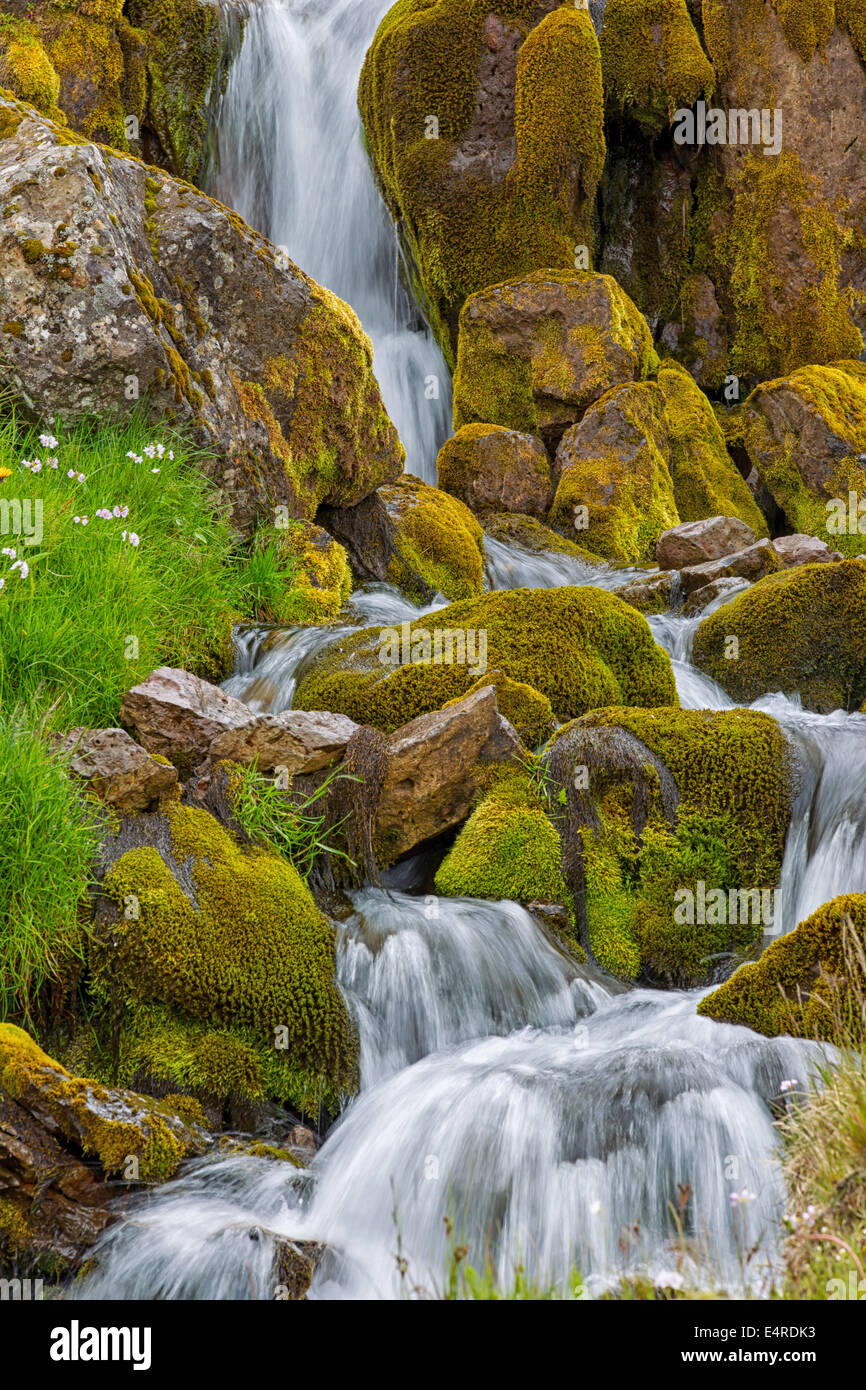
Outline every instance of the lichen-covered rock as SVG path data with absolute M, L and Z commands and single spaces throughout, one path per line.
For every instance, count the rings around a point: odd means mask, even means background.
M 526 515 L 544 516 L 552 503 L 553 493 L 549 455 L 540 439 L 495 425 L 474 424 L 465 426 L 444 444 L 438 455 L 437 465 L 439 488 L 463 501 L 476 515 L 506 511 Z
M 712 67 L 702 48 L 685 0 L 607 0 L 600 40 L 605 98 L 610 109 L 632 119 L 650 135 L 657 134 L 669 126 L 677 109 L 693 107 L 700 97 L 709 98 L 715 86 L 716 78 Z
M 233 213 L 165 173 L 71 135 L 22 104 L 0 97 L 0 199 L 5 211 L 0 242 L 3 287 L 0 335 L 0 383 L 32 414 L 76 420 L 98 409 L 107 418 L 123 418 L 139 397 L 154 415 L 190 424 L 207 447 L 202 462 L 230 499 L 238 527 L 250 528 L 259 514 L 312 518 L 320 502 L 352 505 L 401 472 L 404 455 L 372 374 L 372 349 L 351 309 L 305 276 Z
M 670 660 L 655 644 L 645 619 L 618 598 L 600 589 L 566 587 L 554 590 L 517 590 L 493 593 L 447 607 L 399 629 L 366 628 L 325 648 L 299 680 L 295 708 L 334 710 L 389 733 L 419 715 L 441 708 L 447 701 L 465 694 L 489 669 L 495 669 L 549 697 L 555 717 L 561 721 L 604 705 L 665 705 L 677 702 Z
M 663 569 L 680 569 L 718 559 L 747 548 L 757 542 L 757 534 L 741 520 L 723 514 L 683 523 L 660 535 L 656 547 L 656 560 Z
M 866 497 L 866 364 L 854 361 L 799 368 L 788 376 L 762 384 L 748 397 L 743 410 L 744 441 L 759 476 L 790 524 L 802 533 L 826 539 L 837 550 L 852 558 L 866 550 L 866 506 L 861 516 L 858 503 Z M 857 494 L 852 512 L 850 493 Z
M 335 1112 L 341 1090 L 351 1090 L 357 1082 L 357 1039 L 334 977 L 334 933 L 294 867 L 285 859 L 255 847 L 243 847 L 207 811 L 174 804 L 164 814 L 126 818 L 104 848 L 99 870 L 102 880 L 90 959 L 94 993 L 121 1016 L 122 1050 L 135 1052 L 159 1022 L 167 1032 L 193 1026 L 173 1047 L 151 1048 L 150 1076 L 173 1075 L 176 1050 L 197 1040 L 208 1070 L 189 1082 L 193 1093 L 207 1095 L 206 1074 L 229 1067 L 235 1079 L 221 1083 L 224 1089 L 294 1104 L 313 1114 L 317 1095 Z M 168 1017 L 150 1012 L 154 1008 L 171 1011 Z
M 525 773 L 516 773 L 503 779 L 481 800 L 437 871 L 434 883 L 436 891 L 451 897 L 471 897 L 562 905 L 573 916 L 570 892 L 562 874 L 560 840 L 538 788 Z
M 587 408 L 615 386 L 651 376 L 659 366 L 647 322 L 611 276 L 542 270 L 481 291 L 468 299 L 461 313 L 457 369 L 454 381 L 454 429 L 473 423 L 491 423 L 538 436 L 554 451 L 565 430 L 580 420 Z
M 677 575 L 672 571 L 665 571 L 645 579 L 637 579 L 615 590 L 617 596 L 640 612 L 647 614 L 660 614 L 666 612 L 672 608 L 680 594 L 680 588 Z
M 703 621 L 695 636 L 692 659 L 699 668 L 714 679 L 735 699 L 747 703 L 768 692 L 777 691 L 792 695 L 799 694 L 805 707 L 825 714 L 837 709 L 858 710 L 866 694 L 866 561 L 855 560 L 838 563 L 812 564 L 771 574 Z
M 359 101 L 370 151 L 387 201 L 398 224 L 446 356 L 454 356 L 459 311 L 467 296 L 489 285 L 543 266 L 574 267 L 576 244 L 592 247 L 591 209 L 605 158 L 604 113 L 599 47 L 589 12 L 545 0 L 503 0 L 493 9 L 487 0 L 402 0 L 384 16 L 360 76 Z
M 793 755 L 777 721 L 757 711 L 600 710 L 560 729 L 543 755 L 554 792 L 564 794 L 564 808 L 559 820 L 565 870 L 577 908 L 582 943 L 601 964 L 623 979 L 643 978 L 677 987 L 692 987 L 710 978 L 719 955 L 753 945 L 767 925 L 764 908 L 774 911 L 773 891 L 779 882 L 795 781 Z M 699 911 L 701 884 L 705 895 L 723 893 L 722 908 Z
M 349 598 L 352 590 L 352 575 L 346 550 L 325 529 L 311 522 L 282 521 L 279 526 L 259 525 L 253 541 L 251 575 L 255 576 L 260 565 L 264 578 L 256 587 L 252 598 L 257 619 L 283 626 L 309 626 L 334 621 Z
M 308 712 L 297 710 L 287 710 L 275 715 L 263 714 L 252 716 L 246 724 L 229 728 L 215 737 L 208 750 L 208 759 L 214 763 L 224 760 L 241 765 L 255 762 L 260 773 L 282 768 L 291 777 L 322 770 L 340 761 L 358 726 L 342 715 L 325 712 Z
M 669 463 L 677 509 L 683 523 L 719 515 L 739 519 L 758 536 L 767 536 L 767 524 L 746 482 L 731 459 L 718 421 L 708 399 L 695 381 L 691 373 L 677 363 L 667 359 L 661 363 L 658 375 L 658 385 L 664 397 L 664 409 L 670 445 Z
M 588 409 L 580 423 L 567 431 L 555 455 L 559 481 L 549 524 L 566 533 L 577 534 L 586 548 L 608 559 L 625 564 L 651 562 L 659 536 L 680 522 L 668 462 L 670 451 L 662 394 L 655 383 L 630 383 L 613 389 Z
M 68 769 L 83 785 L 85 789 L 120 812 L 146 810 L 173 792 L 178 784 L 178 772 L 172 765 L 153 757 L 121 728 L 93 730 L 75 727 L 54 743 L 55 751 L 69 755 Z
M 820 908 L 794 930 L 771 944 L 757 961 L 743 965 L 726 982 L 699 1003 L 698 1013 L 722 1022 L 742 1025 L 767 1036 L 788 1035 L 812 1039 L 831 1039 L 837 1036 L 837 1027 L 862 1033 L 861 1008 L 850 986 L 854 946 L 851 931 L 862 941 L 866 930 L 866 894 L 850 894 L 837 897 Z

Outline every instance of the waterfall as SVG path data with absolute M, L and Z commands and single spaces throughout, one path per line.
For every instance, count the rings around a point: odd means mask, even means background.
M 435 484 L 437 451 L 450 431 L 450 380 L 448 368 L 422 316 L 406 289 L 396 233 L 373 179 L 365 153 L 356 96 L 360 68 L 377 25 L 390 7 L 390 0 L 258 0 L 248 14 L 242 44 L 216 112 L 216 137 L 208 189 L 286 252 L 301 269 L 353 306 L 373 343 L 375 372 L 386 406 L 406 448 L 408 471 Z

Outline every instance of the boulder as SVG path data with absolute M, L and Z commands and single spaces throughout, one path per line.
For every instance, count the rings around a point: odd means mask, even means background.
M 567 430 L 555 455 L 559 481 L 549 523 L 566 534 L 577 535 L 581 544 L 594 553 L 621 564 L 650 563 L 659 535 L 679 522 L 669 465 L 669 439 L 664 417 L 664 400 L 655 383 L 630 383 L 611 390 L 588 410 L 580 423 Z
M 498 513 L 484 517 L 484 535 L 535 556 L 558 556 L 577 561 L 591 569 L 606 569 L 606 563 L 598 556 L 583 548 L 533 517 L 511 513 Z
M 493 425 L 466 425 L 442 446 L 437 461 L 439 487 L 459 499 L 477 514 L 508 512 L 544 517 L 553 499 L 550 460 L 544 445 L 535 437 Z
M 644 614 L 659 614 L 667 612 L 675 606 L 681 593 L 681 588 L 678 576 L 675 571 L 664 571 L 658 574 L 645 579 L 637 579 L 614 591 L 620 599 Z
M 433 8 L 424 0 L 402 0 L 385 15 L 369 50 L 360 79 L 359 104 L 373 164 L 426 298 L 434 327 L 449 359 L 453 361 L 460 309 L 469 294 L 540 267 L 574 267 L 577 244 L 592 251 L 592 208 L 605 157 L 604 107 L 598 42 L 588 10 L 558 5 L 555 0 L 499 0 L 498 4 L 445 0 Z
M 665 569 L 682 569 L 725 557 L 754 545 L 758 538 L 751 528 L 736 518 L 724 516 L 712 516 L 704 520 L 685 522 L 663 533 L 657 541 L 655 555 L 657 563 Z
M 238 729 L 250 723 L 252 713 L 247 706 L 217 687 L 186 671 L 159 666 L 143 682 L 126 693 L 121 708 L 121 721 L 134 730 L 139 741 L 148 752 L 168 758 L 183 776 L 189 773 L 203 760 L 216 737 L 227 730 Z
M 781 568 L 781 560 L 772 543 L 766 539 L 733 554 L 684 568 L 680 572 L 680 582 L 686 596 L 721 579 L 736 578 L 754 582 Z
M 651 137 L 667 129 L 677 109 L 694 106 L 699 98 L 711 96 L 716 82 L 715 73 L 702 48 L 685 0 L 607 0 L 600 40 L 605 97 L 608 109 L 632 120 Z
M 275 715 L 265 714 L 255 716 L 244 725 L 231 727 L 215 737 L 208 751 L 209 762 L 227 760 L 243 765 L 256 761 L 259 771 L 268 772 L 278 768 L 285 769 L 289 777 L 318 771 L 330 767 L 342 760 L 348 743 L 359 726 L 340 714 L 288 710 Z
M 820 713 L 859 709 L 866 695 L 866 559 L 806 565 L 769 575 L 702 622 L 694 638 L 693 661 L 701 670 L 719 683 L 734 700 L 748 703 L 769 692 L 779 691 L 793 696 L 799 694 L 805 707 Z
M 454 429 L 475 423 L 489 423 L 540 436 L 553 453 L 566 430 L 580 420 L 588 407 L 617 385 L 645 378 L 657 368 L 658 361 L 646 321 L 611 276 L 542 270 L 472 294 L 461 311 L 458 359 L 454 382 Z
M 526 754 L 514 729 L 498 711 L 495 689 L 490 685 L 445 708 L 417 718 L 401 728 L 388 739 L 386 751 L 387 762 L 375 819 L 375 839 L 379 864 L 388 865 L 418 845 L 464 822 L 482 789 L 491 764 L 519 762 Z
M 71 134 L 23 104 L 0 97 L 0 196 L 5 212 L 0 240 L 0 265 L 4 286 L 0 384 L 32 414 L 75 420 L 99 411 L 105 418 L 127 418 L 131 400 L 142 399 L 153 416 L 192 425 L 203 444 L 202 466 L 224 491 L 238 527 L 249 530 L 258 516 L 284 506 L 288 516 L 311 519 L 320 502 L 352 505 L 401 472 L 405 455 L 383 407 L 372 369 L 372 349 L 352 310 L 308 278 L 234 213 L 157 169 Z
M 826 539 L 831 547 L 853 558 L 866 548 L 866 505 L 858 506 L 866 497 L 866 364 L 851 361 L 820 367 L 803 367 L 786 377 L 764 383 L 749 396 L 743 411 L 745 444 L 759 476 L 791 526 L 811 536 Z
M 773 542 L 773 546 L 781 561 L 784 568 L 791 568 L 805 564 L 837 562 L 845 558 L 841 552 L 834 550 L 824 541 L 816 537 L 803 534 L 795 534 L 787 536 L 777 537 Z
M 346 550 L 321 526 L 308 522 L 283 522 L 279 526 L 259 525 L 254 536 L 253 555 L 261 555 L 271 551 L 283 583 L 261 587 L 258 592 L 254 617 L 264 622 L 293 627 L 319 625 L 336 619 L 350 596 L 352 589 L 352 575 Z
M 683 616 L 692 617 L 704 612 L 712 603 L 726 595 L 732 595 L 742 591 L 748 582 L 738 578 L 719 578 L 695 590 L 690 594 L 682 609 Z
M 74 728 L 54 743 L 55 752 L 67 755 L 70 770 L 84 785 L 87 790 L 120 812 L 146 810 L 174 790 L 179 782 L 176 768 L 153 757 L 121 728 L 99 729 Z

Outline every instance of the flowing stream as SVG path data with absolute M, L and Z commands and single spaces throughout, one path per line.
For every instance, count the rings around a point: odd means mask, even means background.
M 253 1156 L 202 1160 L 143 1200 L 104 1237 L 95 1272 L 75 1290 L 82 1298 L 274 1298 L 274 1249 L 283 1238 L 324 1244 L 310 1297 L 320 1299 L 434 1296 L 444 1285 L 451 1241 L 458 1238 L 507 1285 L 520 1264 L 532 1279 L 564 1289 L 577 1268 L 591 1297 L 626 1273 L 644 1272 L 662 1284 L 676 1277 L 735 1294 L 768 1292 L 786 1203 L 773 1120 L 790 1082 L 806 1087 L 820 1059 L 814 1046 L 785 1038 L 772 1040 L 697 1016 L 700 994 L 626 989 L 589 967 L 577 966 L 534 917 L 518 905 L 412 895 L 398 872 L 387 886 L 353 894 L 353 915 L 338 928 L 337 975 L 361 1038 L 361 1088 L 304 1174 Z M 373 185 L 361 147 L 354 93 L 363 54 L 391 0 L 262 0 L 252 15 L 220 109 L 215 191 L 357 309 L 376 346 L 376 371 L 416 473 L 432 479 L 436 447 L 448 430 L 447 371 L 403 285 L 394 233 Z M 755 706 L 775 715 L 800 751 L 803 772 L 782 874 L 783 931 L 841 891 L 866 891 L 866 716 L 808 714 L 797 701 L 769 692 Z M 300 672 L 322 647 L 361 624 L 410 621 L 422 612 L 386 584 L 359 589 L 337 627 L 240 634 L 236 671 L 225 687 L 259 711 L 290 709 Z M 591 584 L 613 589 L 634 576 L 487 540 L 489 588 Z M 697 621 L 669 615 L 650 619 L 656 641 L 670 653 L 684 707 L 730 708 L 726 693 L 692 666 L 689 655 Z M 424 379 L 434 374 L 444 383 L 439 403 L 425 399 Z

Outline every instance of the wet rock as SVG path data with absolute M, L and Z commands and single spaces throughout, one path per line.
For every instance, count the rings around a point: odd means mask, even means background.
M 833 549 L 824 541 L 816 537 L 803 534 L 797 534 L 775 538 L 773 545 L 785 568 L 789 568 L 805 564 L 837 562 L 845 558 L 842 553 Z
M 725 557 L 754 545 L 758 538 L 752 529 L 739 519 L 725 516 L 713 516 L 706 519 L 683 523 L 663 533 L 657 541 L 655 554 L 658 564 L 665 569 L 682 569 Z
M 312 1242 L 296 1242 L 280 1236 L 275 1243 L 275 1255 L 272 1276 L 275 1287 L 275 1297 L 283 1301 L 305 1301 L 319 1260 L 326 1248 L 323 1244 Z
M 675 606 L 680 590 L 679 578 L 675 571 L 666 571 L 648 578 L 635 580 L 615 591 L 618 597 L 642 613 L 658 614 L 666 612 Z
M 502 511 L 535 516 L 545 515 L 553 499 L 550 459 L 542 443 L 535 437 L 499 427 L 480 424 L 465 426 L 442 446 L 437 463 L 440 488 L 461 500 L 476 514 Z
M 68 755 L 70 771 L 85 785 L 86 789 L 117 810 L 122 812 L 146 810 L 172 792 L 179 782 L 176 767 L 158 761 L 120 728 L 100 729 L 74 728 L 54 743 L 55 751 Z
M 718 599 L 727 594 L 732 595 L 742 590 L 747 581 L 736 578 L 719 578 L 690 593 L 682 611 L 685 617 L 692 617 L 702 612 Z
M 686 595 L 724 578 L 738 578 L 753 582 L 765 577 L 782 567 L 780 558 L 771 541 L 761 541 L 735 553 L 680 570 L 680 581 Z
M 190 187 L 131 158 L 73 135 L 21 104 L 0 97 L 0 196 L 5 212 L 0 240 L 0 269 L 5 287 L 0 382 L 31 414 L 75 420 L 99 410 L 104 417 L 126 419 L 132 397 L 146 401 L 151 416 L 191 425 L 205 447 L 201 465 L 228 497 L 237 527 L 250 530 L 259 516 L 283 505 L 290 517 L 311 518 L 320 502 L 351 506 L 401 472 L 405 455 L 385 411 L 372 371 L 372 349 L 352 310 L 307 277 L 233 213 Z
M 251 713 L 248 707 L 219 688 L 183 670 L 159 666 L 143 682 L 126 693 L 121 708 L 121 719 L 125 725 L 135 730 L 138 740 L 149 752 L 167 757 L 184 777 L 200 763 L 219 734 L 251 724 Z
M 275 715 L 257 715 L 242 726 L 230 728 L 216 737 L 210 745 L 207 756 L 211 764 L 223 759 L 244 765 L 256 761 L 260 772 L 268 772 L 278 768 L 285 769 L 290 777 L 313 772 L 332 766 L 344 756 L 348 742 L 359 727 L 352 721 L 339 714 L 288 710 Z

